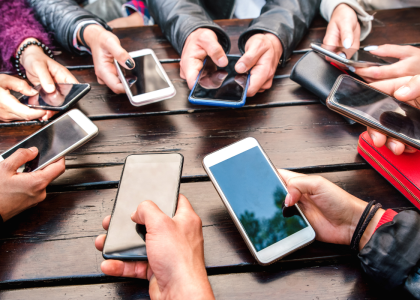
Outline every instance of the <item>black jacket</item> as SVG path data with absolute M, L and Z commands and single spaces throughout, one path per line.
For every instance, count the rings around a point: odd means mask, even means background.
M 179 54 L 181 54 L 185 41 L 190 34 L 192 32 L 198 28 L 210 28 L 218 35 L 219 42 L 227 54 L 230 49 L 230 41 L 228 36 L 222 28 L 213 22 L 214 19 L 227 19 L 232 17 L 235 6 L 235 0 L 146 0 L 149 11 L 167 38 L 172 44 Z M 280 40 L 284 49 L 282 58 L 284 63 L 290 56 L 293 50 L 306 32 L 311 23 L 313 18 L 319 10 L 320 0 L 267 0 L 261 11 L 261 15 L 252 21 L 249 27 L 240 37 L 238 42 L 240 51 L 244 53 L 245 45 L 247 41 L 253 34 L 261 32 L 270 32 L 277 36 Z M 241 0 L 236 0 L 239 6 Z
M 54 38 L 58 43 L 58 44 L 71 53 L 80 54 L 82 53 L 73 47 L 73 38 L 74 32 L 80 22 L 91 20 L 96 21 L 108 30 L 112 30 L 103 20 L 86 10 L 82 8 L 73 0 L 27 0 L 28 4 L 35 10 L 37 18 L 46 29 L 54 34 Z
M 394 217 L 393 221 L 385 224 L 378 228 L 364 248 L 360 251 L 359 256 L 364 271 L 384 287 L 391 289 L 398 288 L 402 288 L 416 298 L 420 300 L 420 216 L 417 212 L 411 211 L 403 211 Z

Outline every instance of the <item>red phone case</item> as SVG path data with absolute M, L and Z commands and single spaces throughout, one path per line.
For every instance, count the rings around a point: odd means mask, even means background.
M 375 169 L 383 176 L 418 208 L 420 210 L 420 151 L 413 153 L 404 153 L 398 156 L 394 154 L 385 146 L 379 148 L 375 147 L 367 131 L 361 134 L 359 138 L 358 149 L 359 154 Z

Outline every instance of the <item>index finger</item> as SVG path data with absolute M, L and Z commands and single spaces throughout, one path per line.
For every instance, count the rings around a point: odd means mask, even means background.
M 119 40 L 116 36 L 111 33 L 110 34 L 114 35 L 113 36 L 106 39 L 106 43 L 103 44 L 104 48 L 113 56 L 115 60 L 117 60 L 120 65 L 127 69 L 132 69 L 136 66 L 134 61 L 129 54 L 121 45 Z
M 201 34 L 197 41 L 198 45 L 204 49 L 209 57 L 210 57 L 215 64 L 220 67 L 224 67 L 228 65 L 228 59 L 224 50 L 217 40 L 217 37 L 215 33 L 211 30 L 206 30 Z

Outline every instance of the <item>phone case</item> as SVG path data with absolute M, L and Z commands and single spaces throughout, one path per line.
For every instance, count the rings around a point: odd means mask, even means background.
M 340 84 L 343 78 L 349 77 L 363 85 L 367 86 L 371 89 L 375 90 L 382 94 L 393 97 L 379 90 L 374 88 L 363 82 L 351 77 L 347 75 L 341 75 L 337 80 L 329 95 L 327 99 L 327 107 L 336 112 L 361 124 L 374 129 L 386 135 L 396 139 L 416 149 L 420 149 L 420 145 L 416 141 L 409 138 L 397 132 L 392 131 L 380 124 L 381 123 L 374 122 L 348 109 L 342 107 L 336 103 L 332 100 L 336 91 Z M 394 98 L 396 101 L 401 102 L 399 101 Z
M 392 153 L 388 148 L 384 146 L 380 148 L 375 147 L 367 131 L 361 134 L 359 138 L 358 149 L 358 153 L 377 171 L 386 179 L 420 210 L 420 172 L 418 172 L 418 167 L 420 164 L 420 152 L 412 153 L 404 153 L 398 156 Z
M 189 102 L 193 104 L 200 105 L 214 106 L 223 107 L 229 107 L 238 108 L 244 106 L 246 99 L 247 90 L 249 86 L 250 78 L 250 72 L 248 75 L 247 81 L 245 89 L 243 98 L 240 102 L 224 101 L 220 101 L 205 99 L 198 99 L 192 98 L 193 91 L 194 91 L 205 65 L 207 59 L 203 62 L 203 67 L 200 72 L 194 85 L 193 89 L 192 89 L 188 98 Z

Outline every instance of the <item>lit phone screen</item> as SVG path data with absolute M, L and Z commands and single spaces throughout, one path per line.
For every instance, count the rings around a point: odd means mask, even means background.
M 134 69 L 129 70 L 122 68 L 124 75 L 129 86 L 131 91 L 132 95 L 135 96 L 159 90 L 164 89 L 170 87 L 154 58 L 150 53 L 146 55 L 133 58 L 135 65 Z
M 57 155 L 75 144 L 87 136 L 87 132 L 74 121 L 71 117 L 67 115 L 38 133 L 34 136 L 14 147 L 1 156 L 5 159 L 11 155 L 20 148 L 24 148 L 37 147 L 39 152 L 38 156 L 32 161 L 27 163 L 26 166 L 33 170 L 49 161 Z
M 256 250 L 259 251 L 307 227 L 307 224 L 295 206 L 287 208 L 284 207 L 284 202 L 287 192 L 280 180 L 258 146 L 257 146 L 221 162 L 211 167 L 210 170 L 231 206 L 235 214 L 241 223 Z
M 371 121 L 381 125 L 397 133 L 402 134 L 420 143 L 420 110 L 411 105 L 397 100 L 387 95 L 370 88 L 348 77 L 344 77 L 341 82 L 334 95 L 333 101 L 351 112 L 358 114 Z M 420 108 L 420 105 L 416 99 L 410 102 Z

